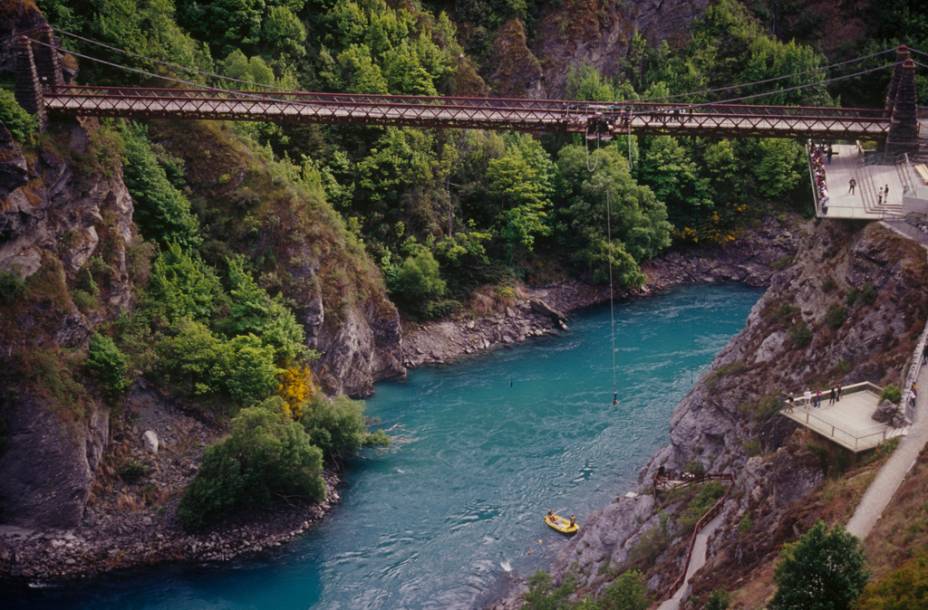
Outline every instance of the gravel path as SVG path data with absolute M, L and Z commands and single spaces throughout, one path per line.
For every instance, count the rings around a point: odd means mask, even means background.
M 657 610 L 677 610 L 689 592 L 689 581 L 694 574 L 706 564 L 708 540 L 721 524 L 725 513 L 721 512 L 708 523 L 697 536 L 693 550 L 683 583 L 671 598 L 661 603 Z
M 862 540 L 866 538 L 880 517 L 928 441 L 928 418 L 925 414 L 928 403 L 928 368 L 922 365 L 917 384 L 921 390 L 916 401 L 916 418 L 907 435 L 903 438 L 895 452 L 881 468 L 865 493 L 847 526 L 847 530 Z

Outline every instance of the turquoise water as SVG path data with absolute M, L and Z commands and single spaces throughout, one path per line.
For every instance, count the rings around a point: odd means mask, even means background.
M 406 382 L 380 383 L 367 408 L 396 439 L 391 447 L 367 452 L 347 471 L 342 503 L 314 531 L 272 556 L 212 567 L 174 567 L 103 579 L 81 588 L 38 591 L 20 599 L 23 607 L 117 609 L 332 609 L 455 608 L 472 606 L 494 594 L 509 575 L 529 573 L 542 566 L 565 540 L 541 523 L 547 509 L 576 514 L 581 524 L 587 514 L 634 486 L 638 472 L 655 450 L 667 441 L 670 412 L 721 347 L 741 329 L 759 292 L 738 286 L 697 286 L 617 306 L 619 407 L 612 407 L 608 308 L 599 308 L 574 317 L 570 332 L 445 367 L 414 370 Z

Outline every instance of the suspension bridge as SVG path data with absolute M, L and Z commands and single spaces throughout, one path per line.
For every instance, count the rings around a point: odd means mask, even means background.
M 915 81 L 917 63 L 908 47 L 897 47 L 894 62 L 824 79 L 821 70 L 889 53 L 891 49 L 821 68 L 808 83 L 716 102 L 684 103 L 668 101 L 681 95 L 658 100 L 607 102 L 547 99 L 306 92 L 264 87 L 264 91 L 209 87 L 181 78 L 157 74 L 62 47 L 51 26 L 16 33 L 16 99 L 44 125 L 52 117 L 102 117 L 231 120 L 455 128 L 580 133 L 594 140 L 634 134 L 722 137 L 778 137 L 799 139 L 808 142 L 874 142 L 896 164 L 928 161 L 928 139 L 920 136 L 920 130 Z M 749 104 L 744 101 L 892 69 L 892 75 L 883 108 Z M 67 82 L 60 64 L 63 54 L 171 83 L 171 87 L 129 86 L 112 87 Z M 861 188 L 861 201 L 831 208 L 844 217 L 870 218 L 896 214 L 904 201 L 890 211 L 888 197 L 877 199 L 873 188 Z M 827 174 L 810 153 L 810 170 L 818 215 L 828 214 Z M 921 173 L 911 166 L 899 172 L 899 193 L 908 188 Z M 241 84 L 245 81 L 191 69 L 166 62 L 143 58 L 172 67 Z M 718 92 L 795 77 L 790 75 L 703 91 Z M 66 34 L 122 54 L 142 56 L 70 33 Z M 872 183 L 862 176 L 862 187 Z

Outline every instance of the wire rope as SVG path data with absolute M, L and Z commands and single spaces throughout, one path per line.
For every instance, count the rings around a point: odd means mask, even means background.
M 612 253 L 611 210 L 611 202 L 610 191 L 607 184 L 605 191 L 607 229 L 607 250 L 610 306 L 611 369 L 612 375 L 612 405 L 618 405 L 617 382 L 616 341 L 616 330 L 614 304 L 614 281 Z
M 636 100 L 641 102 L 664 101 L 686 97 L 731 90 L 746 87 L 773 82 L 790 78 L 804 74 L 828 70 L 838 67 L 851 64 L 856 63 L 891 52 L 895 48 L 889 48 L 877 52 L 851 59 L 823 66 L 792 73 L 769 78 L 724 86 L 680 93 L 671 95 L 651 98 L 643 98 Z

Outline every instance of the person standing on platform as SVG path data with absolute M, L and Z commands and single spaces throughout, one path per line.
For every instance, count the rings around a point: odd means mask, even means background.
M 855 189 L 857 184 L 856 180 L 852 177 L 849 181 L 849 194 L 853 195 L 855 193 Z

